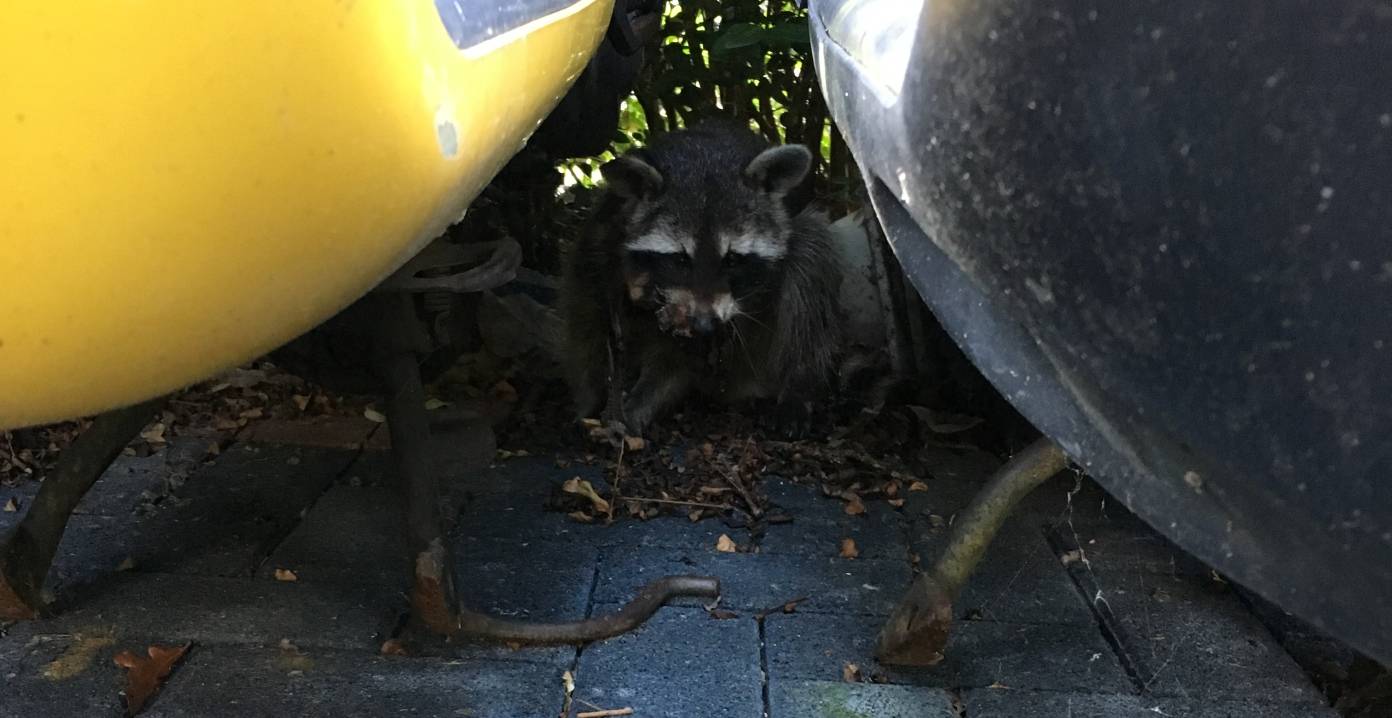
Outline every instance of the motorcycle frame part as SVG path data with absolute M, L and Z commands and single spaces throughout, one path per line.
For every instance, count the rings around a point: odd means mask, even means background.
M 948 543 L 929 571 L 917 577 L 880 632 L 876 654 L 880 661 L 890 664 L 925 666 L 936 665 L 944 656 L 952 619 L 952 605 L 986 552 L 999 529 L 1018 502 L 1033 490 L 1066 467 L 1068 460 L 1063 451 L 1047 439 L 1041 438 L 1016 455 L 996 472 L 974 498 L 966 510 L 955 518 Z
M 72 444 L 63 450 L 54 468 L 44 479 L 21 521 L 0 543 L 0 620 L 21 620 L 38 618 L 44 611 L 43 586 L 71 515 L 81 500 L 126 446 L 162 407 L 166 399 L 160 398 L 99 414 L 88 429 L 79 434 Z

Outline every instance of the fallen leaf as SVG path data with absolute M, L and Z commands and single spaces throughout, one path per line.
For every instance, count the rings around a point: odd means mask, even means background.
M 592 523 L 595 517 L 583 511 L 575 511 L 567 514 L 568 517 L 575 521 L 582 523 Z
M 566 480 L 562 486 L 564 492 L 582 496 L 590 500 L 597 512 L 602 513 L 608 513 L 610 509 L 610 503 L 598 494 L 589 481 L 576 477 Z
M 156 422 L 140 432 L 140 437 L 147 442 L 161 444 L 166 442 L 165 434 L 166 426 L 163 422 Z
M 407 656 L 408 653 L 403 642 L 398 639 L 392 639 L 385 640 L 380 649 L 380 654 L 386 656 Z
M 189 649 L 191 644 L 186 644 L 176 647 L 168 647 L 152 645 L 147 648 L 147 657 L 142 657 L 124 650 L 112 659 L 120 667 L 127 669 L 126 687 L 122 694 L 126 705 L 126 716 L 133 716 L 138 714 L 159 689 L 174 667 Z
M 861 682 L 862 676 L 860 667 L 854 663 L 847 663 L 843 665 L 842 676 L 844 682 L 853 683 Z
M 930 514 L 928 518 L 930 525 L 934 528 L 942 528 L 945 524 L 945 519 L 940 515 L 934 514 Z
M 563 685 L 566 696 L 568 697 L 572 695 L 575 689 L 575 684 L 573 674 L 568 670 L 563 673 L 562 678 Z
M 206 448 L 204 454 L 208 457 L 215 457 L 220 455 L 222 449 L 220 443 L 217 441 L 212 441 Z
M 372 406 L 370 405 L 365 407 L 363 413 L 364 418 L 375 423 L 386 423 L 386 416 Z
M 45 679 L 58 681 L 72 678 L 84 672 L 92 663 L 98 652 L 114 643 L 114 638 L 106 635 L 79 635 L 74 635 L 75 641 L 43 669 L 42 674 Z
M 625 435 L 623 439 L 625 447 L 628 451 L 640 451 L 645 447 L 646 443 L 642 437 L 638 436 L 631 436 Z
M 450 406 L 452 403 L 433 397 L 426 399 L 423 407 L 428 411 L 433 411 Z
M 296 407 L 302 412 L 308 409 L 311 397 L 307 395 L 294 394 L 291 398 Z
M 905 499 L 888 499 L 887 503 L 894 508 L 898 509 L 903 507 L 905 503 Z
M 294 582 L 298 580 L 297 574 L 293 571 L 289 569 L 279 568 L 274 569 L 274 577 L 277 581 L 288 582 Z
M 716 543 L 716 549 L 718 552 L 729 553 L 734 553 L 738 551 L 737 545 L 727 534 L 721 534 Z
M 920 480 L 915 480 L 910 483 L 908 490 L 911 491 L 916 491 L 925 492 L 929 490 L 928 484 Z
M 847 498 L 846 503 L 843 509 L 846 514 L 854 516 L 863 515 L 866 513 L 866 508 L 859 495 L 853 494 L 846 494 Z
M 1081 549 L 1076 549 L 1065 552 L 1059 557 L 1063 566 L 1068 566 L 1074 563 L 1082 562 L 1086 562 L 1083 550 Z
M 726 620 L 739 618 L 736 612 L 724 609 L 713 609 L 708 611 L 708 615 L 715 620 Z
M 20 506 L 17 499 L 11 496 L 3 505 L 3 511 L 11 513 L 17 512 Z
M 840 545 L 840 550 L 839 554 L 841 558 L 852 559 L 859 557 L 859 551 L 855 541 L 850 538 L 842 538 Z
M 258 408 L 253 408 L 243 411 L 239 414 L 239 418 L 248 420 L 261 418 L 263 416 L 263 412 L 261 408 L 257 407 Z

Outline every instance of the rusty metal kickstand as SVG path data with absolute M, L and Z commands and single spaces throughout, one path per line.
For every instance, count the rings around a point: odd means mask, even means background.
M 458 599 L 447 542 L 436 472 L 431 464 L 429 419 L 424 406 L 426 400 L 417 357 L 430 346 L 416 313 L 414 299 L 410 292 L 383 291 L 366 299 L 377 303 L 377 350 L 373 360 L 385 388 L 387 416 L 395 466 L 405 494 L 409 554 L 413 560 L 412 619 L 432 633 L 453 637 L 480 637 L 499 641 L 530 644 L 580 644 L 618 635 L 638 627 L 668 600 L 682 596 L 718 598 L 721 586 L 716 578 L 695 576 L 668 576 L 646 585 L 634 599 L 614 614 L 572 622 L 539 623 L 502 619 L 465 608 Z
M 56 552 L 71 515 L 82 498 L 126 446 L 164 405 L 162 398 L 103 413 L 62 452 L 55 467 L 44 480 L 21 522 L 0 543 L 0 620 L 25 620 L 37 618 L 45 608 L 42 589 Z
M 943 659 L 952 618 L 952 604 L 985 553 L 995 535 L 1016 504 L 1031 491 L 1066 467 L 1068 457 L 1048 439 L 1039 439 L 1014 457 L 996 472 L 964 512 L 956 518 L 948 544 L 930 571 L 918 576 L 879 634 L 876 656 L 880 661 L 890 664 L 925 666 L 935 665 Z

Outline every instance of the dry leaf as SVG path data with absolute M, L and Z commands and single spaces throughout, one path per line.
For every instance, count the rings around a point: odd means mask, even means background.
M 728 620 L 738 618 L 738 614 L 736 612 L 724 609 L 712 609 L 708 611 L 708 615 L 715 620 Z
M 372 406 L 370 405 L 365 407 L 363 413 L 364 418 L 375 423 L 385 423 L 387 419 L 386 416 Z
M 253 408 L 243 411 L 239 414 L 239 418 L 248 420 L 261 418 L 263 416 L 263 412 L 261 408 L 257 407 L 258 408 Z
M 166 439 L 164 435 L 166 430 L 166 425 L 162 422 L 156 422 L 140 432 L 140 437 L 150 443 L 166 443 Z
M 843 538 L 841 541 L 839 554 L 841 558 L 852 559 L 859 557 L 859 551 L 855 541 L 850 538 Z
M 561 488 L 565 492 L 583 496 L 590 500 L 597 512 L 608 513 L 610 509 L 610 503 L 598 494 L 589 481 L 574 477 L 564 482 Z
M 571 696 L 575 689 L 575 684 L 573 674 L 568 670 L 563 673 L 562 680 L 565 693 L 567 697 Z
M 380 654 L 386 656 L 407 656 L 408 653 L 403 642 L 398 639 L 392 639 L 385 640 L 380 649 Z
M 842 676 L 844 682 L 853 683 L 861 682 L 862 678 L 861 668 L 856 664 L 852 663 L 846 663 L 843 667 Z
M 846 494 L 847 498 L 847 502 L 843 509 L 846 514 L 854 516 L 863 515 L 867 512 L 863 502 L 859 496 L 855 494 Z
M 310 400 L 310 396 L 306 395 L 294 394 L 291 398 L 298 410 L 302 412 L 308 409 Z
M 920 480 L 915 480 L 910 483 L 908 490 L 911 491 L 918 491 L 925 492 L 929 490 L 928 484 Z
M 583 511 L 575 511 L 567 514 L 568 517 L 575 521 L 582 523 L 592 523 L 595 517 Z
M 274 572 L 274 577 L 277 581 L 288 582 L 294 582 L 298 580 L 298 576 L 294 571 L 282 568 L 276 568 Z
M 942 528 L 946 523 L 944 519 L 941 515 L 931 514 L 928 517 L 930 525 L 935 529 Z
M 625 435 L 623 440 L 626 448 L 629 451 L 640 451 L 645 447 L 646 443 L 642 437 L 638 436 L 631 436 Z
M 3 511 L 11 513 L 17 512 L 20 506 L 16 498 L 12 497 L 3 504 Z
M 151 646 L 147 648 L 148 657 L 141 657 L 126 650 L 116 655 L 113 660 L 120 667 L 127 669 L 126 689 L 122 692 L 126 705 L 126 716 L 137 715 L 158 690 L 180 659 L 186 654 L 191 644 L 185 644 L 177 647 Z
M 450 406 L 452 403 L 433 397 L 426 399 L 423 407 L 428 411 L 433 411 Z
M 1079 562 L 1084 562 L 1085 558 L 1082 549 L 1075 549 L 1066 552 L 1061 555 L 1060 558 L 1062 565 L 1067 566 Z
M 716 543 L 716 549 L 718 552 L 729 553 L 734 553 L 738 551 L 737 545 L 727 534 L 721 534 Z

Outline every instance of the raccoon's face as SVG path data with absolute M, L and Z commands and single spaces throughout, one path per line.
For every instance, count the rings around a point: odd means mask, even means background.
M 630 200 L 626 239 L 620 251 L 629 300 L 654 308 L 663 329 L 680 336 L 710 334 L 741 315 L 757 315 L 776 295 L 782 259 L 787 255 L 791 221 L 782 201 L 785 195 L 803 180 L 811 166 L 811 153 L 800 145 L 769 148 L 726 177 L 708 172 L 665 176 L 639 156 L 630 155 L 605 165 L 604 174 L 612 190 Z

